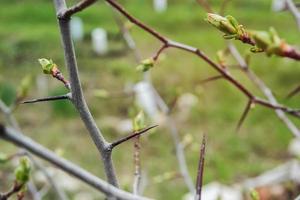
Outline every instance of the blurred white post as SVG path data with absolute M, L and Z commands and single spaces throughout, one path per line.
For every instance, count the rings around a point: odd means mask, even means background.
M 78 17 L 74 17 L 71 19 L 70 26 L 72 39 L 75 41 L 82 41 L 84 35 L 83 24 L 82 20 Z
M 48 76 L 47 78 L 44 74 L 40 74 L 42 75 L 38 75 L 36 78 L 36 81 L 37 89 L 39 96 L 44 96 L 48 94 L 48 78 L 47 80 Z
M 107 53 L 108 49 L 107 32 L 103 29 L 101 28 L 97 28 L 92 31 L 92 43 L 93 49 L 97 55 L 103 55 Z
M 154 120 L 159 111 L 155 99 L 155 95 L 151 86 L 148 82 L 142 81 L 140 82 L 138 82 L 134 87 L 134 89 L 136 97 L 136 102 L 152 120 Z
M 154 9 L 155 11 L 160 13 L 165 11 L 167 8 L 167 0 L 153 0 Z
M 286 4 L 285 0 L 273 0 L 272 6 L 272 10 L 275 12 L 284 11 L 282 10 L 286 9 Z

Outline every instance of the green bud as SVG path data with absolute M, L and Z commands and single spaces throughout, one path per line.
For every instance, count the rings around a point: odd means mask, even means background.
M 145 117 L 143 111 L 140 111 L 135 117 L 133 120 L 133 127 L 134 131 L 138 131 L 144 128 L 145 128 Z
M 146 59 L 142 61 L 140 65 L 138 65 L 136 69 L 139 71 L 145 72 L 149 70 L 154 66 L 154 62 L 153 58 L 148 58 L 150 59 Z
M 266 50 L 272 43 L 272 42 L 269 32 L 263 31 L 252 31 L 251 34 L 252 37 L 255 42 L 256 46 L 257 47 L 261 49 Z
M 38 60 L 41 65 L 43 70 L 43 73 L 47 74 L 51 74 L 52 73 L 52 69 L 56 66 L 55 65 L 51 59 L 50 60 L 43 58 L 39 59 Z
M 239 26 L 234 22 L 238 22 L 231 16 L 226 16 L 230 18 L 229 19 L 216 14 L 208 13 L 207 16 L 206 21 L 218 29 L 223 32 L 227 35 L 230 35 L 237 34 L 237 28 L 234 26 Z
M 0 164 L 3 164 L 8 161 L 8 156 L 6 154 L 0 153 Z
M 18 89 L 18 99 L 21 99 L 26 97 L 32 84 L 33 79 L 31 75 L 28 75 L 24 77 L 21 81 L 20 85 Z
M 256 190 L 252 190 L 250 193 L 250 196 L 252 200 L 260 200 L 260 198 L 258 192 Z
M 270 36 L 274 46 L 280 46 L 282 41 L 282 40 L 279 36 L 276 30 L 274 29 L 276 28 L 270 27 L 269 32 Z
M 20 183 L 20 184 L 24 184 L 28 182 L 29 181 L 31 168 L 29 159 L 26 157 L 24 157 L 20 159 L 20 161 L 19 165 L 15 170 L 15 175 L 16 181 Z

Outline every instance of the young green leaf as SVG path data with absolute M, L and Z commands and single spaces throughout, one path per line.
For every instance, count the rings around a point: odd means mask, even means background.
M 20 159 L 20 161 L 19 165 L 15 170 L 15 175 L 16 181 L 20 184 L 26 184 L 29 180 L 30 178 L 30 174 L 31 168 L 29 159 L 26 157 L 24 157 Z

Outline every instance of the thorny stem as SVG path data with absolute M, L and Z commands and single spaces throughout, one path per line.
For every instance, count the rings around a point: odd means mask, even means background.
M 12 188 L 7 192 L 2 194 L 0 192 L 0 200 L 7 200 L 14 194 L 20 192 L 24 185 L 25 184 L 21 184 L 15 181 Z
M 100 154 L 104 165 L 104 169 L 108 182 L 113 185 L 118 187 L 118 182 L 116 177 L 115 170 L 112 160 L 111 151 L 110 151 L 108 142 L 105 139 L 97 126 L 95 121 L 90 112 L 84 97 L 83 94 L 78 72 L 77 63 L 73 43 L 71 38 L 69 22 L 70 22 L 70 17 L 63 17 L 65 12 L 69 12 L 66 6 L 65 0 L 54 0 L 56 11 L 58 17 L 58 21 L 61 34 L 64 51 L 66 64 L 69 74 L 71 86 L 72 101 L 87 129 L 90 135 Z M 80 10 L 74 9 L 77 13 Z M 86 8 L 89 4 L 84 4 Z M 69 13 L 74 14 L 74 11 Z M 92 1 L 87 1 L 90 3 Z
M 267 86 L 248 66 L 244 59 L 236 48 L 232 43 L 229 43 L 228 46 L 230 52 L 236 60 L 238 62 L 239 66 L 242 70 L 247 76 L 263 93 L 269 101 L 273 104 L 278 104 L 276 99 L 272 93 L 272 92 Z M 278 117 L 287 127 L 292 133 L 295 137 L 300 137 L 300 132 L 299 130 L 292 121 L 288 119 L 288 118 L 282 110 L 280 110 L 276 109 L 275 111 Z
M 12 143 L 19 147 L 23 148 L 42 159 L 46 160 L 67 173 L 82 181 L 92 187 L 102 192 L 107 195 L 117 198 L 121 200 L 149 200 L 148 198 L 137 196 L 122 190 L 93 175 L 69 161 L 59 156 L 54 153 L 28 137 L 11 128 L 5 127 L 0 124 L 0 138 Z
M 249 100 L 241 117 L 236 128 L 237 133 L 240 129 L 242 124 L 245 120 L 247 116 L 247 115 L 249 112 L 253 104 L 251 100 Z
M 181 174 L 184 180 L 187 187 L 191 193 L 194 193 L 194 184 L 188 170 L 185 156 L 184 151 L 184 150 L 180 141 L 180 140 L 177 128 L 171 116 L 170 115 L 170 108 L 168 107 L 151 82 L 150 72 L 145 72 L 144 75 L 144 81 L 148 82 L 151 86 L 151 88 L 153 91 L 155 98 L 155 100 L 162 111 L 162 112 L 166 114 L 167 119 L 168 123 L 168 127 L 170 130 L 176 152 L 176 156 Z M 117 23 L 123 35 L 123 37 L 125 41 L 128 46 L 133 52 L 137 63 L 140 63 L 141 59 L 141 57 L 137 48 L 134 40 L 131 35 L 129 31 L 124 25 L 119 17 L 117 12 L 115 11 L 116 15 L 115 16 Z M 165 47 L 164 45 L 161 47 Z
M 109 145 L 111 150 L 115 147 L 131 139 L 141 135 L 148 132 L 150 130 L 158 126 L 159 125 L 153 125 L 155 126 L 151 126 L 140 131 L 134 133 L 125 137 L 114 142 Z
M 212 67 L 222 75 L 223 75 L 226 80 L 227 80 L 233 85 L 249 99 L 253 101 L 253 102 L 272 109 L 278 109 L 297 117 L 300 117 L 300 114 L 294 110 L 283 106 L 281 105 L 274 104 L 264 100 L 257 98 L 247 89 L 239 82 L 234 78 L 225 70 L 218 64 L 216 63 L 206 55 L 200 50 L 197 48 L 187 45 L 173 41 L 163 36 L 134 17 L 130 14 L 119 4 L 114 0 L 106 0 L 107 4 L 108 3 L 122 14 L 129 20 L 133 23 L 153 36 L 159 40 L 169 48 L 171 47 L 174 48 L 180 49 L 184 51 L 192 53 L 201 58 Z
M 33 103 L 49 101 L 64 100 L 68 99 L 70 100 L 72 99 L 71 94 L 72 93 L 68 93 L 68 94 L 56 96 L 49 97 L 39 98 L 38 99 L 28 100 L 21 102 L 21 104 L 26 104 Z
M 203 181 L 203 177 L 204 167 L 205 157 L 206 141 L 206 137 L 204 133 L 201 146 L 200 151 L 199 161 L 198 168 L 197 178 L 196 185 L 196 191 L 195 200 L 201 200 L 201 193 Z
M 21 149 L 21 151 L 14 155 L 9 158 L 10 159 L 16 155 L 16 156 L 20 156 L 26 154 L 37 168 L 38 169 L 42 171 L 42 172 L 48 180 L 50 184 L 53 188 L 57 194 L 59 199 L 62 200 L 68 200 L 67 196 L 66 195 L 63 190 L 59 187 L 58 187 L 56 183 L 46 170 L 44 170 L 44 166 L 41 165 L 28 151 Z M 0 99 L 0 111 L 3 112 L 8 123 L 9 124 L 17 130 L 20 131 L 20 128 L 10 109 L 6 106 L 4 102 Z M 30 192 L 32 195 L 34 200 L 38 200 L 42 198 L 40 196 L 36 191 L 36 190 L 35 186 L 32 181 L 29 181 L 28 183 L 28 187 Z

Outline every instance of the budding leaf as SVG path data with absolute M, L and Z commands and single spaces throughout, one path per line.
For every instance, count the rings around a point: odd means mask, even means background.
M 144 128 L 145 128 L 145 117 L 143 111 L 140 111 L 135 117 L 133 120 L 133 127 L 134 131 L 138 131 Z
M 25 76 L 22 80 L 18 89 L 17 99 L 20 99 L 18 100 L 25 98 L 28 94 L 28 93 L 33 81 L 33 77 L 30 75 L 26 75 L 28 76 Z
M 56 68 L 56 63 L 55 65 L 51 59 L 48 59 L 50 60 L 43 58 L 39 59 L 38 60 L 42 67 L 43 71 L 43 73 L 48 74 L 52 74 L 52 72 L 54 68 L 55 66 Z
M 215 27 L 227 35 L 232 35 L 237 34 L 237 28 L 234 26 L 238 26 L 238 24 L 236 24 L 236 20 L 231 16 L 226 16 L 230 18 L 229 19 L 216 14 L 208 13 L 207 16 L 206 20 L 207 22 Z
M 6 154 L 0 153 L 0 164 L 3 164 L 8 161 L 8 156 Z
M 256 190 L 252 190 L 250 194 L 252 200 L 260 200 L 260 198 L 258 192 Z
M 29 159 L 25 157 L 21 158 L 20 161 L 19 165 L 15 170 L 15 177 L 17 182 L 21 184 L 25 184 L 29 181 L 31 168 Z
M 154 66 L 154 62 L 153 58 L 148 58 L 150 59 L 146 59 L 142 61 L 140 65 L 138 65 L 136 69 L 139 71 L 145 72 L 149 70 Z

